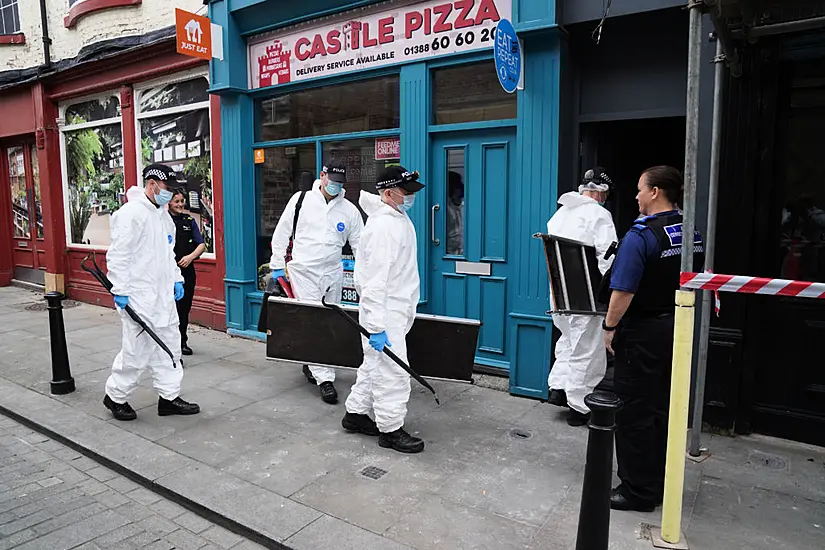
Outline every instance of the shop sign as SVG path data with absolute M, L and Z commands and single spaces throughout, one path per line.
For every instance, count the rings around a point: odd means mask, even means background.
M 394 137 L 392 138 L 381 138 L 375 140 L 375 160 L 392 160 L 400 158 L 400 137 Z
M 401 7 L 397 6 L 371 12 L 364 9 L 347 12 L 327 23 L 305 26 L 297 30 L 276 31 L 250 39 L 248 48 L 250 88 L 254 89 L 432 58 L 439 56 L 493 48 L 498 21 L 511 18 L 512 0 L 428 0 Z
M 502 88 L 508 93 L 512 93 L 519 89 L 522 76 L 522 57 L 521 46 L 515 30 L 509 20 L 503 19 L 497 26 L 495 35 L 494 54 L 496 72 Z
M 212 58 L 212 25 L 207 17 L 197 15 L 180 9 L 176 9 L 176 28 L 177 52 L 183 55 L 209 60 Z

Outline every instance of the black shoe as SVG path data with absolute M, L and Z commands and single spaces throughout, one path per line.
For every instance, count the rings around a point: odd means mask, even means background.
M 104 398 L 103 403 L 112 413 L 115 419 L 122 421 L 128 421 L 135 420 L 137 417 L 136 413 L 132 407 L 127 403 L 120 404 L 113 401 L 107 394 Z
M 397 430 L 389 433 L 381 433 L 379 437 L 379 446 L 386 448 L 391 448 L 399 452 L 412 454 L 421 452 L 424 448 L 424 443 L 422 439 L 412 436 L 406 432 L 402 427 Z
M 378 436 L 380 433 L 376 424 L 368 415 L 351 413 L 347 412 L 343 418 L 341 423 L 343 428 L 348 432 L 354 432 L 369 436 Z
M 548 400 L 549 404 L 561 407 L 567 407 L 567 401 L 566 394 L 564 390 L 555 390 L 555 389 L 550 392 Z
M 181 347 L 181 351 L 182 355 L 186 356 L 190 356 L 194 354 L 193 353 L 192 349 L 187 346 L 189 345 L 183 344 Z
M 320 384 L 319 388 L 322 399 L 325 403 L 332 404 L 336 404 L 338 400 L 338 395 L 336 390 L 332 382 L 327 381 Z
M 308 365 L 304 365 L 302 368 L 302 371 L 305 376 L 306 377 L 308 382 L 314 385 L 318 384 L 317 383 L 315 379 L 310 370 Z
M 612 490 L 610 500 L 610 505 L 611 509 L 625 511 L 653 512 L 655 508 L 655 504 L 638 499 L 629 494 L 620 486 Z
M 582 426 L 587 424 L 589 420 L 590 415 L 589 413 L 585 414 L 579 412 L 571 408 L 568 412 L 567 417 L 567 422 L 569 426 L 576 427 Z
M 197 414 L 201 411 L 199 405 L 193 403 L 189 403 L 177 396 L 175 399 L 170 401 L 163 398 L 159 398 L 158 405 L 158 416 L 183 415 L 192 415 Z

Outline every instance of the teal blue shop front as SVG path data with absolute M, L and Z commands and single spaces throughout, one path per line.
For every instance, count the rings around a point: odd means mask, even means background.
M 426 185 L 410 214 L 418 233 L 422 312 L 482 320 L 476 363 L 482 368 L 509 375 L 512 394 L 546 399 L 552 323 L 548 314 L 548 281 L 541 243 L 531 235 L 543 231 L 556 203 L 559 148 L 560 33 L 555 23 L 555 3 L 545 0 L 454 0 L 342 1 L 221 0 L 210 2 L 210 18 L 224 29 L 224 60 L 212 60 L 212 93 L 220 94 L 224 180 L 227 326 L 231 332 L 254 336 L 262 295 L 258 288 L 258 267 L 269 262 L 271 235 L 290 195 L 316 178 L 324 163 L 341 159 L 348 165 L 347 197 L 355 199 L 360 188 L 371 189 L 382 168 L 395 163 L 420 172 Z M 524 88 L 507 95 L 498 83 L 493 58 L 494 27 L 501 18 L 511 19 L 523 44 Z

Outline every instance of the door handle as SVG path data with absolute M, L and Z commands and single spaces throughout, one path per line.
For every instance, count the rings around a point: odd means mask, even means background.
M 440 204 L 436 204 L 432 206 L 431 213 L 431 240 L 433 244 L 437 246 L 440 244 L 440 240 L 436 236 L 436 213 L 440 208 Z

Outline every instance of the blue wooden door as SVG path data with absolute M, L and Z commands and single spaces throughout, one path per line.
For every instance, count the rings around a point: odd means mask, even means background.
M 509 129 L 436 134 L 432 141 L 429 205 L 429 270 L 431 274 L 431 310 L 434 314 L 482 320 L 476 360 L 477 364 L 505 369 L 510 368 L 511 346 L 508 340 L 509 280 L 515 267 L 509 259 L 508 240 L 508 226 L 510 222 L 509 193 L 515 175 L 515 131 Z

